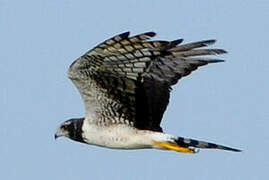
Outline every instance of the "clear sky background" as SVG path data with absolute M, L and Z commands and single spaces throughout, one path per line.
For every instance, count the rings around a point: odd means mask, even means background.
M 0 179 L 10 180 L 21 179 L 55 180 L 118 179 L 135 180 L 148 179 L 232 180 L 233 179 L 256 180 L 268 179 L 269 161 L 269 135 L 268 131 L 269 123 L 269 47 L 269 0 L 239 0 L 235 1 L 197 0 L 182 1 L 176 0 L 116 0 L 112 1 L 92 0 L 0 0 L 0 111 L 1 115 L 0 136 Z M 219 41 L 214 47 L 226 49 L 230 53 L 221 57 L 227 62 L 203 67 L 181 81 L 174 88 L 170 104 L 162 122 L 163 129 L 168 133 L 210 141 L 242 149 L 242 154 L 215 150 L 203 150 L 194 155 L 177 153 L 172 151 L 142 150 L 127 151 L 106 149 L 82 144 L 63 138 L 55 141 L 54 134 L 59 124 L 70 118 L 84 116 L 84 108 L 78 92 L 66 75 L 69 65 L 78 57 L 97 44 L 118 33 L 130 31 L 134 34 L 152 30 L 158 33 L 157 39 L 171 40 L 183 37 L 186 42 L 215 38 Z

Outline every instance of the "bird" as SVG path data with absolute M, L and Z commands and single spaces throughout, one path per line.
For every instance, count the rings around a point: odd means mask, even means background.
M 209 142 L 203 141 L 172 135 L 164 132 L 160 125 L 163 115 L 167 108 L 170 99 L 170 95 L 172 88 L 181 78 L 186 76 L 199 67 L 209 64 L 214 63 L 224 62 L 224 60 L 216 58 L 216 55 L 228 53 L 225 50 L 208 48 L 206 47 L 213 44 L 217 41 L 213 39 L 187 43 L 183 43 L 183 39 L 179 39 L 171 41 L 163 40 L 151 40 L 157 34 L 154 32 L 147 32 L 130 36 L 130 32 L 124 32 L 106 40 L 87 52 L 72 63 L 68 70 L 68 76 L 77 88 L 82 98 L 85 108 L 85 117 L 69 119 L 60 125 L 55 134 L 55 139 L 62 136 L 78 142 L 106 148 L 127 150 L 138 149 L 149 149 L 170 150 L 183 153 L 196 153 L 201 149 L 217 149 L 238 152 L 242 150 Z

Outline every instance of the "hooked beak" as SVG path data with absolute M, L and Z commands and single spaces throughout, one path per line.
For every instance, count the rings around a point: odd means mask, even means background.
M 59 137 L 56 132 L 54 136 L 55 140 Z
M 55 134 L 55 136 L 54 134 L 55 141 L 58 137 L 65 136 L 68 134 L 67 131 L 66 131 L 61 128 L 59 128 Z

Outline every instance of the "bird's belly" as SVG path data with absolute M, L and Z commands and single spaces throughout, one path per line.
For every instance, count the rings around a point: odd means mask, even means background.
M 118 126 L 114 126 L 106 127 L 105 128 L 99 127 L 87 128 L 87 130 L 83 132 L 83 138 L 86 143 L 93 145 L 116 149 L 137 149 L 148 148 L 152 148 L 152 140 L 150 136 L 148 135 L 149 131 L 141 131 L 125 125 L 116 125 Z

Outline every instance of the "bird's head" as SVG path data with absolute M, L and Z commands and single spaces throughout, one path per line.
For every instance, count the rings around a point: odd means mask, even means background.
M 56 140 L 59 137 L 64 136 L 77 141 L 82 141 L 82 126 L 84 118 L 80 118 L 76 119 L 70 119 L 61 124 L 54 136 Z

